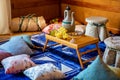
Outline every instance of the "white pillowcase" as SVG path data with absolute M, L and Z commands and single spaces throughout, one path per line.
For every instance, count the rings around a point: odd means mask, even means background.
M 35 80 L 60 80 L 65 78 L 65 75 L 55 66 L 51 63 L 46 63 L 44 64 L 35 66 L 28 69 L 24 71 L 24 74 L 30 78 L 30 79 Z
M 8 57 L 2 60 L 1 62 L 5 70 L 5 73 L 8 74 L 15 74 L 20 72 L 26 69 L 36 65 L 30 58 L 30 56 L 26 54 L 22 54 L 20 55 L 19 55 Z

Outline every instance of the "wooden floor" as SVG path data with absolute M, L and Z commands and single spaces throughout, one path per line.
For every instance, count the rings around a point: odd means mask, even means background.
M 0 42 L 3 41 L 10 39 L 10 37 L 20 35 L 24 34 L 31 35 L 38 34 L 42 32 L 23 32 L 21 33 L 17 33 L 5 34 L 0 34 Z

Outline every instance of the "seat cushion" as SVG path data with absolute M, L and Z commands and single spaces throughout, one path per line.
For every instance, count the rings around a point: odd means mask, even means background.
M 87 18 L 86 17 L 86 22 L 91 23 L 99 24 L 103 24 L 109 21 L 108 20 L 108 19 L 104 17 L 98 16 L 92 16 Z
M 110 37 L 104 40 L 105 43 L 107 47 L 113 48 L 115 50 L 120 50 L 120 36 L 113 36 L 115 37 Z
M 119 77 L 105 64 L 99 56 L 98 56 L 94 62 L 89 65 L 86 69 L 81 72 L 76 76 L 75 75 L 74 80 L 120 80 L 120 77 Z

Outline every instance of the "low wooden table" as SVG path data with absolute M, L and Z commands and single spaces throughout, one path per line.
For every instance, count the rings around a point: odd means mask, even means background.
M 94 57 L 84 61 L 81 59 L 81 56 L 88 53 L 89 52 L 91 52 L 97 50 L 99 55 L 101 56 L 100 49 L 98 47 L 98 40 L 99 42 L 98 38 L 96 38 L 84 35 L 82 36 L 78 36 L 75 38 L 75 42 L 73 43 L 70 42 L 71 38 L 67 40 L 61 39 L 58 38 L 47 34 L 45 35 L 46 37 L 46 42 L 43 49 L 44 52 L 47 47 L 47 44 L 49 40 L 52 41 L 53 41 L 58 43 L 69 47 L 75 49 L 78 57 L 79 61 L 80 64 L 82 69 L 84 69 L 83 63 L 84 64 L 91 61 L 92 60 L 93 60 L 97 57 Z M 86 51 L 81 53 L 80 51 L 79 53 L 79 48 L 85 47 L 86 46 L 91 44 L 96 44 L 96 48 L 92 49 L 93 50 L 88 50 Z

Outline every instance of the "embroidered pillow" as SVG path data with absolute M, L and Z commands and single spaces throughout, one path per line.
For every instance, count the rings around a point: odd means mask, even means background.
M 97 57 L 95 61 L 93 63 L 92 62 L 90 66 L 81 72 L 76 76 L 75 76 L 73 80 L 120 80 L 120 77 L 119 77 L 105 64 L 100 57 Z
M 19 55 L 13 56 L 3 59 L 1 62 L 5 70 L 5 73 L 8 74 L 15 74 L 20 72 L 26 69 L 36 65 L 30 58 L 30 56 L 25 54 L 23 54 Z
M 64 74 L 55 66 L 51 63 L 46 63 L 44 64 L 35 66 L 28 69 L 24 71 L 24 74 L 30 78 L 32 80 L 61 80 L 65 78 Z
M 31 36 L 29 35 L 18 35 L 20 36 L 16 36 L 10 37 L 16 39 L 17 38 L 21 38 L 26 42 L 29 47 L 33 48 L 34 46 L 34 45 L 31 40 Z
M 0 49 L 2 49 L 12 54 L 13 55 L 26 54 L 33 54 L 33 52 L 32 51 L 22 38 L 11 38 L 9 41 L 1 45 L 0 44 Z
M 58 29 L 63 25 L 59 23 L 60 24 L 51 24 L 46 27 L 41 31 L 48 34 L 50 34 L 50 31 Z
M 11 53 L 1 50 L 0 51 L 0 63 L 1 61 L 1 60 L 10 56 L 12 56 Z

